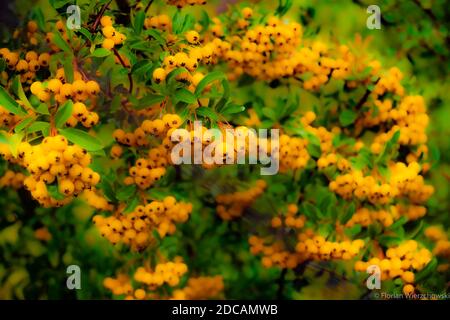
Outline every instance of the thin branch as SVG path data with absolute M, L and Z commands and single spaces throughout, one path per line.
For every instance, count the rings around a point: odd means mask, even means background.
M 367 89 L 365 93 L 358 103 L 355 108 L 358 109 L 360 109 L 367 100 L 369 96 L 372 91 L 373 90 Z M 374 83 L 374 85 L 376 85 L 380 79 L 379 77 Z
M 99 24 L 101 19 L 109 5 L 112 1 L 113 0 L 110 0 L 108 3 L 104 4 L 97 16 L 93 25 L 91 29 L 91 33 L 94 33 L 96 30 Z
M 128 69 L 128 67 L 123 60 L 116 48 L 113 48 L 113 51 L 115 55 L 116 56 L 123 67 Z M 129 86 L 129 93 L 132 93 L 133 87 L 133 81 L 131 73 L 131 71 L 128 72 Z

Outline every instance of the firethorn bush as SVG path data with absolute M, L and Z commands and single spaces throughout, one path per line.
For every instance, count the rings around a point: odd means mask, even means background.
M 0 203 L 3 208 L 0 218 L 0 298 L 235 299 L 376 298 L 366 284 L 369 269 L 378 268 L 382 291 L 392 293 L 445 293 L 448 289 L 450 247 L 448 224 L 450 166 L 443 124 L 450 116 L 444 106 L 448 99 L 433 93 L 443 92 L 448 68 L 448 34 L 441 11 L 420 0 L 408 6 L 396 1 L 383 1 L 383 30 L 366 30 L 364 1 L 346 2 L 333 12 L 317 1 L 219 1 L 209 0 L 77 1 L 80 11 L 80 28 L 70 28 L 73 17 L 66 10 L 71 1 L 39 1 L 28 13 L 17 0 L 17 25 L 4 25 L 0 47 Z M 252 149 L 267 154 L 280 165 L 275 175 L 261 175 L 263 164 L 236 162 L 238 153 L 250 158 Z M 215 154 L 191 165 L 183 162 L 187 154 L 175 152 L 179 146 L 199 146 L 200 152 L 216 147 Z M 82 272 L 82 290 L 68 290 L 65 286 L 68 265 L 78 265 Z M 396 16 L 399 6 L 412 12 L 422 27 L 411 30 Z M 442 80 L 434 82 L 418 62 L 424 60 L 435 68 Z M 278 129 L 279 138 L 257 136 L 255 129 Z M 223 138 L 228 129 L 235 129 L 234 142 L 243 137 L 244 145 L 233 144 Z M 219 152 L 226 164 L 212 161 Z M 439 56 L 423 57 L 423 50 Z M 407 38 L 406 48 L 397 46 Z M 210 129 L 223 133 L 219 138 Z M 389 41 L 398 36 L 394 47 Z

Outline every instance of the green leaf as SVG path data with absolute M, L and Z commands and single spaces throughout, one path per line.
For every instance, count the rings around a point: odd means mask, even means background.
M 66 197 L 64 195 L 60 193 L 57 185 L 48 185 L 47 188 L 47 190 L 50 196 L 55 199 L 58 200 L 62 200 Z
M 136 197 L 133 197 L 131 201 L 129 201 L 127 206 L 124 210 L 123 213 L 126 214 L 133 212 L 135 208 L 139 205 L 140 199 L 139 201 L 139 197 L 135 196 Z
M 401 216 L 403 217 L 399 217 L 401 218 L 399 219 L 388 228 L 390 230 L 394 230 L 400 227 L 405 224 L 408 220 L 409 219 L 405 216 Z
M 222 98 L 217 102 L 218 103 L 214 106 L 214 105 L 215 99 L 210 99 L 208 105 L 208 107 L 212 108 L 214 107 L 214 111 L 215 110 L 220 113 L 222 113 L 221 112 L 227 104 L 228 103 L 228 99 Z
M 439 164 L 440 158 L 441 156 L 439 148 L 434 144 L 430 144 L 429 147 L 430 160 L 432 164 L 432 168 Z
M 3 86 L 0 86 L 0 105 L 10 112 L 16 115 L 20 115 L 23 116 L 27 114 L 23 108 L 12 98 Z
M 90 32 L 90 31 L 83 27 L 82 27 L 76 31 L 79 32 L 84 36 L 84 37 L 90 41 L 92 41 L 93 40 L 92 35 Z
M 50 124 L 47 122 L 40 121 L 36 121 L 29 126 L 27 130 L 27 133 L 31 133 L 40 131 L 45 135 L 43 136 L 47 136 L 50 130 Z
M 279 0 L 278 3 L 279 3 L 277 9 L 276 8 L 275 14 L 281 17 L 287 13 L 292 6 L 293 4 L 293 0 Z
M 356 210 L 356 206 L 354 202 L 351 202 L 349 206 L 348 205 L 346 212 L 345 210 L 345 214 L 341 217 L 340 221 L 342 224 L 346 224 L 353 216 Z
M 66 128 L 61 130 L 60 128 L 59 133 L 64 136 L 73 143 L 78 145 L 88 151 L 98 151 L 103 149 L 101 142 L 96 138 L 81 130 L 73 128 Z
M 386 158 L 393 150 L 397 143 L 400 136 L 400 130 L 397 130 L 393 135 L 390 140 L 386 143 L 382 152 L 377 158 L 376 161 L 378 163 L 382 162 L 387 159 Z
M 226 78 L 222 80 L 222 85 L 224 89 L 223 96 L 223 98 L 228 99 L 230 96 L 230 85 L 227 79 Z
M 413 239 L 420 234 L 424 226 L 424 222 L 425 221 L 421 220 L 420 221 L 416 227 L 408 233 L 407 238 L 409 239 Z
M 438 263 L 436 257 L 432 257 L 434 258 L 427 264 L 425 268 L 422 269 L 422 270 L 415 274 L 415 282 L 418 283 L 425 279 L 435 271 L 437 267 Z
M 102 190 L 103 193 L 105 197 L 108 201 L 114 201 L 116 200 L 112 186 L 110 181 L 108 181 L 108 179 L 102 177 L 101 181 L 98 183 L 97 187 Z
M 21 142 L 24 136 L 24 133 L 22 132 L 18 132 L 9 137 L 8 140 L 11 152 L 11 153 L 15 158 L 17 155 L 17 148 L 18 146 Z
M 142 30 L 144 23 L 145 18 L 145 14 L 144 10 L 140 10 L 135 14 L 133 23 L 133 27 L 136 34 L 140 34 Z
M 63 64 L 64 70 L 64 76 L 66 80 L 66 82 L 71 83 L 74 81 L 74 74 L 73 63 L 72 58 L 66 56 Z
M 215 81 L 222 79 L 225 79 L 226 77 L 224 73 L 219 71 L 215 71 L 206 75 L 198 84 L 195 91 L 195 95 L 198 97 L 208 85 Z
M 336 199 L 335 195 L 326 188 L 327 189 L 318 189 L 318 191 L 316 197 L 317 202 L 317 206 L 320 212 L 324 213 L 324 216 L 328 216 L 331 212 L 329 209 L 330 206 L 334 206 L 336 203 Z
M 261 110 L 264 116 L 268 118 L 273 121 L 277 121 L 278 120 L 278 116 L 273 108 L 265 107 L 261 109 Z
M 357 234 L 361 232 L 362 228 L 363 227 L 359 224 L 357 224 L 352 227 L 344 230 L 344 233 L 351 238 L 352 238 L 357 235 Z
M 64 40 L 59 32 L 55 32 L 54 31 L 52 40 L 57 47 L 67 53 L 72 53 L 72 51 L 68 43 Z
M 397 236 L 383 235 L 378 238 L 379 239 L 379 243 L 383 246 L 388 247 L 399 245 L 402 241 L 403 240 L 399 237 Z
M 202 10 L 200 16 L 199 22 L 202 27 L 203 30 L 207 30 L 210 24 L 210 19 L 207 12 L 204 10 Z
M 217 121 L 218 119 L 218 117 L 216 113 L 211 109 L 207 107 L 200 107 L 195 110 L 197 115 L 200 116 L 204 117 Z
M 142 60 L 132 66 L 131 73 L 134 74 L 138 75 L 143 76 L 147 75 L 149 73 L 153 66 L 153 63 L 149 60 Z
M 177 10 L 174 15 L 172 19 L 172 29 L 175 34 L 179 34 L 179 32 L 181 29 L 184 19 L 180 10 Z
M 31 18 L 35 20 L 38 26 L 41 31 L 45 32 L 45 19 L 42 11 L 41 8 L 37 7 L 34 7 L 31 14 Z
M 68 100 L 61 106 L 58 109 L 55 116 L 55 122 L 56 128 L 62 128 L 72 114 L 73 107 L 73 103 L 72 100 Z
M 317 220 L 317 218 L 323 218 L 323 215 L 313 204 L 306 202 L 302 204 L 302 208 L 301 213 L 302 211 L 305 215 L 313 220 Z
M 144 98 L 139 99 L 137 106 L 134 108 L 138 110 L 143 109 L 150 107 L 155 104 L 161 103 L 165 98 L 164 96 L 155 94 L 149 94 L 143 97 Z
M 36 109 L 37 112 L 41 114 L 48 115 L 50 114 L 48 109 L 48 105 L 45 103 L 40 103 L 38 107 Z
M 194 94 L 188 90 L 184 88 L 179 88 L 175 93 L 175 98 L 179 101 L 186 102 L 184 103 L 192 104 L 196 103 L 197 100 Z
M 34 121 L 34 118 L 32 117 L 27 118 L 23 119 L 20 123 L 15 126 L 14 130 L 16 133 L 20 132 L 26 128 L 30 123 Z
M 186 72 L 188 73 L 189 72 L 186 68 L 182 67 L 180 67 L 171 71 L 166 77 L 166 82 L 169 84 L 179 75 Z
M 354 122 L 357 118 L 357 113 L 351 110 L 347 109 L 341 112 L 339 116 L 339 120 L 340 124 L 344 127 L 346 127 L 354 123 Z
M 34 110 L 34 108 L 29 101 L 24 92 L 19 76 L 16 76 L 14 80 L 13 81 L 13 85 L 14 89 L 22 103 L 27 107 Z
M 4 134 L 7 132 L 1 131 L 0 132 L 0 143 L 3 144 L 9 144 L 8 137 Z
M 126 186 L 125 186 L 118 190 L 116 194 L 116 198 L 120 201 L 125 201 L 129 199 L 135 194 L 136 190 L 136 185 L 134 184 Z
M 161 35 L 161 33 L 157 30 L 153 29 L 149 29 L 144 32 L 144 35 L 152 37 L 159 45 L 163 45 L 167 42 L 165 40 Z
M 186 14 L 180 31 L 178 32 L 181 34 L 186 32 L 194 28 L 195 22 L 196 24 L 196 19 L 190 14 Z
M 100 58 L 108 56 L 112 53 L 111 50 L 109 50 L 105 48 L 97 48 L 92 52 L 92 56 Z
M 226 115 L 239 113 L 245 111 L 245 107 L 241 105 L 238 105 L 233 103 L 229 103 L 222 109 L 221 114 Z

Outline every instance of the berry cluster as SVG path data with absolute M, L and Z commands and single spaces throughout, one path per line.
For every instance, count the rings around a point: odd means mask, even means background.
M 229 79 L 235 79 L 243 73 L 248 74 L 258 79 L 271 80 L 287 76 L 291 76 L 295 73 L 295 69 L 300 66 L 302 56 L 294 51 L 301 42 L 301 26 L 297 23 L 283 24 L 281 20 L 275 17 L 269 17 L 265 25 L 256 24 L 241 36 L 234 34 L 222 40 L 224 26 L 220 20 L 216 19 L 210 29 L 215 38 L 211 41 L 215 46 L 214 55 L 219 59 L 227 61 L 230 72 Z M 249 21 L 246 17 L 250 18 L 252 14 L 249 9 L 245 9 L 241 12 L 245 19 L 239 18 L 236 22 L 237 27 L 241 29 L 246 29 L 249 25 Z
M 66 81 L 63 68 L 59 68 L 56 73 L 56 77 L 44 82 L 37 81 L 32 83 L 31 88 L 31 92 L 43 102 L 49 102 L 52 97 L 61 105 L 68 100 L 76 101 L 74 102 L 72 110 L 72 114 L 66 122 L 66 126 L 74 127 L 80 122 L 84 127 L 89 128 L 97 124 L 99 120 L 98 114 L 89 110 L 96 106 L 97 97 L 100 91 L 99 84 L 93 80 L 86 81 L 82 80 L 82 75 L 78 72 L 74 72 L 74 80 L 71 84 Z M 85 103 L 87 102 L 90 104 L 88 109 Z
M 389 116 L 385 121 L 390 121 L 395 124 L 386 132 L 378 134 L 375 138 L 371 146 L 371 151 L 377 154 L 381 152 L 384 144 L 391 139 L 395 132 L 399 131 L 400 133 L 398 143 L 402 145 L 422 145 L 427 142 L 426 128 L 427 128 L 430 119 L 426 113 L 426 107 L 422 96 L 406 96 L 401 100 L 399 105 L 394 109 L 390 110 Z
M 36 76 L 36 72 L 41 68 L 48 68 L 49 65 L 50 55 L 49 53 L 43 53 L 39 54 L 34 51 L 28 51 L 23 53 L 19 52 L 11 51 L 7 48 L 0 48 L 0 58 L 4 59 L 9 70 L 12 70 L 16 72 L 20 75 L 20 82 L 30 84 Z
M 12 155 L 10 145 L 6 143 L 0 143 L 0 156 L 6 160 L 7 161 L 13 164 L 20 162 Z
M 154 269 L 147 265 L 143 266 L 137 268 L 133 275 L 133 283 L 129 276 L 123 273 L 118 274 L 116 278 L 110 277 L 105 278 L 103 282 L 104 287 L 111 291 L 113 295 L 119 296 L 124 294 L 126 300 L 162 299 L 167 298 L 158 294 L 157 289 L 167 284 L 171 287 L 176 287 L 180 282 L 180 280 L 189 269 L 179 256 L 172 261 L 157 264 Z M 134 283 L 146 285 L 145 288 L 134 289 L 133 286 Z
M 331 190 L 338 194 L 345 199 L 350 199 L 354 196 L 360 200 L 367 200 L 374 204 L 388 204 L 394 198 L 403 196 L 407 197 L 415 203 L 420 203 L 425 201 L 434 193 L 434 188 L 430 185 L 425 185 L 423 177 L 419 175 L 420 167 L 416 162 L 410 163 L 407 167 L 403 162 L 399 162 L 390 166 L 391 175 L 388 181 L 383 182 L 371 175 L 364 177 L 362 172 L 358 170 L 342 175 L 337 176 L 335 180 L 330 182 L 329 186 Z
M 182 123 L 181 118 L 175 114 L 165 114 L 162 119 L 148 120 L 144 120 L 140 126 L 132 132 L 127 133 L 121 129 L 114 130 L 113 136 L 116 141 L 121 144 L 133 147 L 149 146 L 151 136 L 162 138 L 161 144 L 150 149 L 148 153 L 147 157 L 141 157 L 136 160 L 135 165 L 129 168 L 129 176 L 125 178 L 125 185 L 135 184 L 141 189 L 146 189 L 150 187 L 160 179 L 166 172 L 166 168 L 171 162 L 170 152 L 173 145 L 171 138 L 172 134 Z M 122 148 L 118 145 L 111 147 L 111 156 L 115 158 L 119 158 L 123 152 Z
M 286 228 L 291 228 L 300 229 L 304 227 L 306 220 L 306 216 L 302 215 L 297 215 L 298 211 L 298 209 L 297 205 L 293 204 L 289 204 L 287 207 L 287 211 L 285 215 L 283 216 L 277 216 L 272 218 L 271 223 L 271 227 L 276 229 L 279 228 L 285 227 Z
M 130 296 L 133 292 L 133 288 L 130 279 L 128 275 L 121 273 L 119 274 L 118 274 L 116 278 L 109 277 L 104 279 L 103 282 L 104 287 L 111 291 L 114 295 L 126 295 Z
M 194 150 L 194 152 L 187 151 L 189 154 L 184 154 L 185 148 L 174 150 L 171 153 L 173 163 L 182 163 L 186 158 L 190 158 L 192 163 L 196 163 L 200 160 L 202 167 L 206 169 L 210 169 L 219 167 L 224 164 L 234 164 L 240 159 L 253 157 L 255 151 L 260 155 L 273 156 L 274 160 L 279 160 L 282 164 L 284 159 L 278 159 L 279 144 L 277 140 L 273 146 L 270 138 L 257 137 L 256 131 L 244 126 L 238 126 L 234 128 L 228 125 L 224 125 L 219 128 L 209 129 L 203 126 L 191 129 L 178 129 L 172 132 L 168 132 L 168 137 L 174 143 L 178 143 L 182 146 L 192 146 L 187 150 Z M 292 138 L 293 154 L 304 154 L 304 151 L 299 147 L 304 141 L 297 138 Z M 195 158 L 196 155 L 201 155 L 201 158 Z M 234 130 L 232 134 L 227 129 Z
M 409 240 L 396 247 L 392 247 L 386 250 L 384 259 L 380 259 L 376 257 L 370 259 L 366 262 L 362 261 L 357 261 L 354 267 L 356 271 L 365 272 L 369 266 L 374 265 L 379 266 L 381 273 L 381 280 L 401 278 L 405 284 L 403 290 L 405 294 L 414 292 L 414 288 L 412 285 L 414 282 L 414 271 L 419 271 L 425 267 L 432 259 L 432 255 L 430 251 L 425 248 L 420 249 L 418 243 L 414 240 Z
M 358 239 L 351 241 L 347 240 L 341 241 L 329 241 L 319 235 L 315 235 L 311 229 L 309 229 L 298 235 L 298 242 L 296 246 L 296 251 L 300 254 L 303 261 L 312 259 L 313 260 L 328 260 L 335 259 L 350 260 L 359 254 L 361 249 L 365 246 L 365 241 Z
M 147 146 L 149 144 L 148 135 L 152 135 L 156 137 L 162 137 L 166 136 L 166 139 L 164 143 L 169 144 L 171 135 L 173 131 L 181 126 L 182 122 L 181 118 L 176 114 L 165 114 L 161 119 L 157 119 L 151 120 L 147 119 L 143 121 L 141 125 L 132 132 L 126 133 L 123 129 L 118 129 L 113 132 L 113 136 L 115 140 L 121 144 L 133 147 L 143 146 Z
M 194 30 L 190 30 L 184 34 L 185 43 L 178 41 L 176 48 L 174 45 L 176 41 L 176 36 L 170 34 L 166 37 L 168 42 L 172 47 L 170 53 L 164 57 L 161 67 L 155 69 L 152 75 L 153 81 L 158 84 L 164 82 L 168 74 L 176 68 L 184 68 L 188 71 L 179 73 L 175 77 L 176 80 L 183 83 L 188 84 L 187 89 L 193 92 L 205 75 L 203 73 L 196 71 L 200 64 L 209 64 L 213 62 L 215 46 L 214 44 L 210 42 L 203 46 L 199 44 L 202 40 L 198 32 Z M 154 21 L 157 21 L 151 25 L 154 28 L 159 27 L 170 31 L 171 26 L 164 23 L 162 27 L 159 23 L 157 26 L 156 22 L 160 23 L 161 16 L 157 16 Z M 208 85 L 204 90 L 209 90 L 212 85 Z
M 239 217 L 243 214 L 245 209 L 252 205 L 252 204 L 264 191 L 267 185 L 264 180 L 257 180 L 255 186 L 244 191 L 240 191 L 228 194 L 220 194 L 216 196 L 216 200 L 217 204 L 216 211 L 219 216 L 224 220 L 230 220 Z
M 303 262 L 311 260 L 317 261 L 338 260 L 350 260 L 359 254 L 360 250 L 366 245 L 363 240 L 359 239 L 351 241 L 347 240 L 341 241 L 328 241 L 325 237 L 315 234 L 311 228 L 297 234 L 297 243 L 294 251 L 281 239 L 275 239 L 270 236 L 263 238 L 253 236 L 249 238 L 250 250 L 253 255 L 262 254 L 261 264 L 265 267 L 277 266 L 281 268 L 293 269 Z M 306 224 L 306 218 L 302 215 L 296 216 L 298 210 L 296 205 L 292 204 L 288 206 L 288 212 L 284 221 L 284 226 L 282 219 L 278 217 L 274 217 L 271 222 L 272 228 L 277 229 L 282 228 L 290 228 L 296 230 L 300 230 Z
M 45 40 L 51 52 L 59 52 L 62 50 L 60 46 L 62 44 L 55 38 L 55 34 L 59 38 L 68 43 L 75 48 L 81 45 L 80 39 L 72 32 L 67 30 L 66 26 L 66 22 L 62 20 L 57 20 L 54 26 L 57 30 L 48 32 L 45 35 Z
M 426 185 L 423 176 L 419 174 L 421 170 L 420 165 L 416 162 L 412 162 L 407 165 L 401 162 L 397 162 L 399 163 L 392 164 L 390 168 L 391 174 L 390 180 L 390 184 L 395 188 L 397 188 L 400 194 L 408 198 L 411 202 L 416 203 L 422 203 L 428 200 L 434 192 L 434 187 L 431 185 Z
M 407 217 L 408 221 L 416 220 L 422 217 L 426 214 L 426 209 L 424 206 L 406 205 L 397 204 L 389 207 L 388 209 L 372 210 L 368 208 L 362 207 L 357 210 L 356 211 L 351 218 L 345 225 L 347 227 L 353 227 L 354 225 L 359 224 L 363 227 L 367 227 L 371 225 L 376 222 L 380 223 L 385 227 L 389 227 L 397 220 L 402 216 Z
M 285 249 L 285 244 L 281 241 L 273 241 L 255 236 L 251 236 L 249 239 L 250 248 L 250 252 L 255 255 L 262 254 L 263 256 L 261 260 L 262 265 L 266 268 L 269 268 L 275 266 L 282 268 L 294 269 L 296 267 L 302 262 L 299 258 L 299 255 L 292 253 L 288 250 Z
M 10 112 L 2 106 L 0 104 L 0 126 L 8 128 L 14 127 L 21 119 L 21 117 L 14 114 Z
M 136 184 L 140 189 L 147 189 L 154 185 L 158 181 L 165 175 L 166 171 L 166 167 L 170 160 L 170 155 L 164 146 L 160 145 L 161 146 L 150 149 L 148 154 L 148 158 L 138 158 L 136 161 L 135 166 L 130 167 L 129 172 L 130 176 L 125 178 L 124 183 L 128 185 L 132 184 Z
M 294 170 L 301 169 L 305 168 L 308 161 L 310 157 L 306 148 L 308 141 L 305 139 L 294 137 L 290 137 L 284 134 L 280 136 L 279 144 L 280 143 L 279 149 L 280 155 L 280 173 L 286 172 L 289 170 Z
M 336 193 L 345 199 L 350 199 L 354 197 L 364 201 L 366 199 L 372 203 L 377 204 L 388 204 L 393 198 L 397 196 L 399 192 L 398 189 L 387 183 L 378 184 L 376 178 L 373 176 L 363 176 L 362 172 L 358 170 L 351 171 L 353 172 L 337 176 L 335 180 L 330 182 L 329 186 L 330 190 Z
M 217 299 L 222 293 L 224 289 L 223 277 L 219 275 L 215 276 L 204 276 L 193 278 L 189 278 L 186 286 L 182 289 L 174 290 L 172 298 L 174 300 L 196 300 Z
M 103 34 L 105 38 L 102 43 L 102 47 L 109 50 L 112 50 L 115 46 L 120 45 L 126 40 L 126 36 L 115 29 L 113 25 L 113 21 L 111 17 L 109 16 L 103 16 L 100 21 L 100 22 L 102 26 L 102 34 Z
M 4 174 L 4 175 L 0 177 L 0 188 L 7 187 L 11 187 L 16 190 L 22 187 L 23 187 L 23 183 L 25 179 L 26 178 L 24 174 L 20 172 L 15 172 L 11 170 L 7 170 Z
M 435 242 L 435 245 L 433 251 L 433 255 L 443 257 L 447 259 L 450 257 L 450 242 L 446 233 L 444 232 L 440 226 L 431 226 L 427 228 L 426 228 L 424 233 L 426 237 Z
M 150 290 L 154 290 L 162 285 L 167 284 L 172 287 L 177 286 L 180 282 L 181 277 L 188 271 L 188 267 L 185 263 L 176 261 L 174 262 L 160 263 L 156 265 L 154 270 L 143 268 L 145 267 L 139 267 L 134 274 L 134 278 L 137 282 L 142 283 L 148 286 Z
M 158 29 L 162 31 L 172 32 L 172 23 L 171 19 L 168 15 L 164 14 L 160 15 L 145 18 L 144 23 L 144 27 L 147 29 Z
M 183 8 L 184 6 L 191 5 L 189 6 L 198 5 L 205 5 L 207 2 L 207 0 L 166 0 L 167 4 L 175 6 L 179 9 Z
M 134 211 L 128 214 L 122 213 L 115 216 L 104 217 L 100 215 L 93 216 L 93 220 L 101 235 L 114 245 L 120 242 L 130 246 L 135 251 L 139 251 L 147 247 L 153 238 L 152 231 L 156 230 L 161 238 L 165 237 L 168 234 L 173 234 L 176 230 L 176 223 L 181 223 L 187 221 L 192 211 L 192 207 L 191 203 L 177 202 L 173 196 L 168 196 L 162 201 L 153 201 L 145 206 L 141 205 L 137 206 Z
M 109 211 L 113 210 L 113 205 L 109 203 L 107 199 L 97 190 L 91 189 L 85 189 L 83 193 L 80 196 L 84 201 L 92 207 L 96 209 L 96 210 Z
M 38 26 L 36 22 L 37 21 L 31 20 L 27 22 L 27 33 L 26 33 L 28 40 L 31 45 L 36 45 L 38 44 L 38 40 L 36 36 L 37 36 Z
M 64 74 L 64 69 L 61 68 L 57 70 L 55 78 L 42 82 L 39 81 L 33 82 L 30 88 L 31 92 L 43 102 L 49 102 L 53 94 L 53 96 L 57 102 L 61 104 L 70 99 L 76 102 L 83 102 L 89 100 L 94 107 L 96 98 L 100 91 L 99 85 L 95 80 L 83 81 L 81 73 L 77 72 L 74 72 L 74 83 L 68 83 Z M 86 115 L 85 109 L 82 115 Z
M 92 189 L 100 180 L 100 175 L 88 167 L 91 162 L 91 155 L 77 145 L 70 145 L 64 136 L 58 135 L 51 137 L 46 137 L 39 145 L 31 145 L 26 142 L 20 143 L 18 147 L 18 159 L 21 165 L 25 167 L 30 174 L 24 181 L 25 186 L 31 193 L 33 197 L 46 207 L 53 206 L 60 206 L 69 203 L 73 197 L 79 194 L 86 189 Z M 52 186 L 57 186 L 57 192 L 50 194 L 48 189 Z

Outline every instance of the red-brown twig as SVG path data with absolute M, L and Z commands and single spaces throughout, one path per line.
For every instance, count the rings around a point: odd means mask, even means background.
M 110 0 L 108 3 L 104 4 L 97 16 L 91 29 L 91 33 L 94 33 L 96 30 L 99 24 L 101 19 L 109 5 L 112 1 L 113 0 Z

